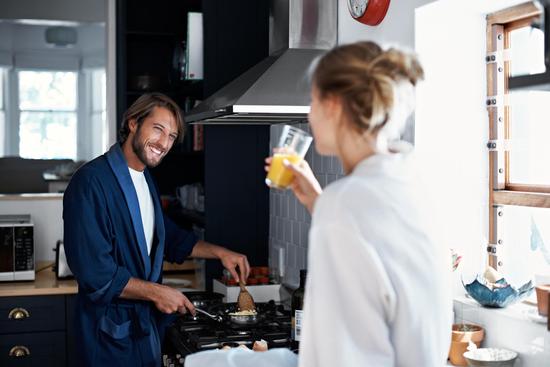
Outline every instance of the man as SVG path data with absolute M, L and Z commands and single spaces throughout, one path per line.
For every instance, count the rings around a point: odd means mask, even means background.
M 161 362 L 160 341 L 165 325 L 174 318 L 165 314 L 194 312 L 193 305 L 181 292 L 160 284 L 163 260 L 180 263 L 188 257 L 217 258 L 238 280 L 237 265 L 244 278 L 248 276 L 249 266 L 246 256 L 197 239 L 194 234 L 180 229 L 162 213 L 159 196 L 147 167 L 157 166 L 176 141 L 182 139 L 184 131 L 183 120 L 177 105 L 165 95 L 155 93 L 142 96 L 126 111 L 118 143 L 112 146 L 108 152 L 83 166 L 75 173 L 64 195 L 64 237 L 67 259 L 79 285 L 75 327 L 80 348 L 79 355 L 86 366 L 155 366 Z

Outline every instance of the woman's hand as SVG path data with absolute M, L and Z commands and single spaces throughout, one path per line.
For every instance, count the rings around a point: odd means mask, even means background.
M 293 172 L 294 177 L 289 187 L 293 192 L 297 198 L 307 209 L 311 214 L 315 202 L 318 196 L 322 193 L 322 189 L 319 183 L 315 177 L 309 165 L 306 160 L 302 159 L 299 163 L 294 164 L 286 160 L 283 163 L 285 167 Z M 273 158 L 269 157 L 265 159 L 265 170 L 268 171 Z

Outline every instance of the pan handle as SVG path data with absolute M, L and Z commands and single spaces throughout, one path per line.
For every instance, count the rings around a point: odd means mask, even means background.
M 223 321 L 222 317 L 219 315 L 213 315 L 199 308 L 195 308 L 195 312 L 196 311 L 205 315 L 211 318 L 216 321 L 221 322 Z

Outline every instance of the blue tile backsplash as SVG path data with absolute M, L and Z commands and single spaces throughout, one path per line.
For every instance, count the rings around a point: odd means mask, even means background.
M 307 267 L 307 256 L 308 236 L 311 220 L 310 214 L 298 201 L 290 190 L 282 190 L 270 189 L 270 223 L 269 246 L 269 259 L 270 267 L 277 268 L 279 264 L 278 255 L 279 248 L 284 248 L 284 271 L 283 282 L 296 286 L 299 282 L 299 270 Z M 343 176 L 343 170 L 337 158 L 321 156 L 316 152 L 313 143 L 305 157 L 323 188 L 332 182 Z M 282 130 L 282 125 L 272 125 L 271 130 L 271 148 L 276 145 Z M 310 132 L 309 124 L 304 123 L 296 126 L 299 128 Z

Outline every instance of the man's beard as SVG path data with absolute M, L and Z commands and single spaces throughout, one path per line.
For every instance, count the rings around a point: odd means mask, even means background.
M 138 125 L 138 127 L 132 141 L 132 147 L 133 151 L 139 159 L 145 166 L 149 168 L 153 168 L 157 166 L 161 162 L 164 157 L 164 155 L 160 157 L 159 161 L 151 161 L 147 156 L 145 150 L 146 148 L 144 143 L 141 143 L 141 133 L 140 131 L 141 125 Z

